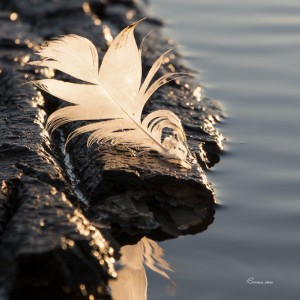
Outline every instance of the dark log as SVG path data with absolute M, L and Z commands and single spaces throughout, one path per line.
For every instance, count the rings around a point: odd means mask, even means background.
M 0 128 L 1 134 L 0 157 L 1 164 L 0 217 L 1 248 L 0 255 L 0 284 L 3 294 L 10 294 L 10 299 L 52 299 L 56 297 L 67 299 L 79 298 L 84 296 L 80 287 L 84 287 L 85 293 L 98 294 L 97 287 L 101 288 L 101 295 L 105 294 L 106 282 L 110 275 L 114 275 L 114 269 L 110 258 L 113 254 L 113 250 L 99 232 L 71 203 L 64 194 L 71 194 L 69 185 L 63 178 L 58 168 L 40 146 L 43 144 L 40 127 L 36 118 L 38 113 L 35 103 L 39 94 L 29 85 L 19 85 L 23 82 L 18 74 L 3 69 L 0 75 L 1 88 L 0 93 Z
M 199 96 L 200 86 L 194 78 L 188 78 L 166 85 L 156 92 L 145 109 L 145 113 L 158 109 L 170 109 L 180 117 L 186 131 L 189 145 L 198 162 L 190 171 L 159 157 L 155 152 L 139 155 L 121 146 L 101 145 L 86 146 L 87 135 L 78 136 L 69 143 L 66 153 L 62 151 L 67 134 L 79 126 L 79 122 L 68 124 L 54 133 L 51 139 L 43 130 L 47 116 L 63 104 L 60 100 L 39 92 L 28 83 L 28 79 L 52 76 L 47 69 L 37 70 L 25 63 L 33 58 L 34 49 L 45 40 L 60 35 L 74 33 L 87 37 L 96 44 L 102 56 L 107 48 L 104 32 L 111 31 L 114 35 L 132 22 L 145 16 L 144 10 L 133 1 L 92 1 L 88 3 L 81 1 L 57 1 L 3 0 L 0 5 L 0 163 L 0 186 L 0 292 L 11 299 L 42 299 L 76 299 L 88 299 L 89 295 L 102 298 L 107 296 L 107 279 L 115 273 L 110 258 L 114 252 L 102 235 L 103 233 L 118 251 L 119 245 L 136 242 L 144 234 L 157 240 L 176 237 L 183 234 L 193 234 L 204 230 L 213 222 L 215 201 L 214 192 L 203 171 L 217 163 L 223 137 L 213 125 L 223 114 L 217 102 Z M 155 59 L 163 52 L 174 46 L 173 41 L 162 36 L 160 28 L 162 24 L 159 20 L 148 18 L 137 27 L 136 34 L 139 43 L 150 30 L 155 30 L 144 42 L 143 73 L 147 73 Z M 178 53 L 174 51 L 160 70 L 160 75 L 173 70 L 191 72 L 184 64 Z

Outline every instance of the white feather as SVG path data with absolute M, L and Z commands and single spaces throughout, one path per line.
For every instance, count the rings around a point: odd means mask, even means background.
M 141 52 L 137 46 L 134 35 L 134 29 L 140 21 L 138 21 L 127 27 L 118 34 L 107 51 L 99 68 L 98 56 L 96 48 L 88 39 L 75 35 L 69 35 L 50 42 L 37 53 L 42 57 L 41 61 L 30 62 L 34 65 L 54 68 L 81 80 L 86 83 L 73 83 L 52 79 L 39 80 L 34 82 L 38 87 L 51 94 L 74 105 L 59 109 L 49 116 L 46 128 L 51 131 L 66 123 L 79 120 L 98 120 L 99 122 L 80 127 L 69 135 L 67 142 L 79 134 L 87 132 L 92 132 L 88 140 L 88 146 L 96 142 L 106 142 L 110 141 L 116 144 L 121 144 L 144 151 L 155 150 L 163 157 L 175 160 L 185 167 L 190 168 L 191 156 L 187 147 L 185 134 L 179 118 L 173 113 L 167 110 L 160 110 L 151 113 L 141 121 L 141 116 L 144 106 L 153 93 L 162 85 L 178 76 L 182 76 L 183 73 L 167 73 L 150 85 L 151 81 L 161 65 L 167 52 L 161 55 L 155 62 L 146 77 L 145 81 L 141 84 L 142 73 Z M 174 134 L 163 138 L 163 128 L 171 128 Z

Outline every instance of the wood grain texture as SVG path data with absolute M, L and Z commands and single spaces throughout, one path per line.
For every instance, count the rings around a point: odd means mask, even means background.
M 115 272 L 109 258 L 113 253 L 109 243 L 114 246 L 116 257 L 120 245 L 134 243 L 145 235 L 157 240 L 176 237 L 183 234 L 193 234 L 204 230 L 213 222 L 215 201 L 214 192 L 203 171 L 218 161 L 222 137 L 213 124 L 223 115 L 220 107 L 215 101 L 205 98 L 200 99 L 193 94 L 200 84 L 192 77 L 165 86 L 155 93 L 146 108 L 145 114 L 157 109 L 168 109 L 179 115 L 187 133 L 189 145 L 198 160 L 198 164 L 188 171 L 168 162 L 153 152 L 137 156 L 126 148 L 107 145 L 94 145 L 90 148 L 86 147 L 87 135 L 80 136 L 71 141 L 66 153 L 62 152 L 64 141 L 70 132 L 78 127 L 78 121 L 67 125 L 49 137 L 43 130 L 47 116 L 56 109 L 64 105 L 60 100 L 39 92 L 29 84 L 27 80 L 55 75 L 47 69 L 37 70 L 25 63 L 33 58 L 34 49 L 45 40 L 61 35 L 73 33 L 89 38 L 98 47 L 100 59 L 106 51 L 110 33 L 114 35 L 133 21 L 146 16 L 141 6 L 132 1 L 91 1 L 89 6 L 82 1 L 40 1 L 37 5 L 31 1 L 5 0 L 0 5 L 0 165 L 1 190 L 0 195 L 0 279 L 1 293 L 9 295 L 9 299 L 21 299 L 25 292 L 33 299 L 52 299 L 56 297 L 66 299 L 87 299 L 89 293 L 101 298 L 107 297 L 106 280 Z M 149 17 L 136 30 L 138 43 L 149 31 L 155 30 L 144 42 L 143 73 L 146 74 L 155 59 L 163 52 L 174 46 L 173 42 L 162 35 L 161 30 L 162 21 Z M 158 75 L 162 75 L 174 68 L 178 72 L 189 71 L 179 54 L 175 50 L 169 60 L 164 64 Z M 17 13 L 17 20 L 10 20 L 13 12 Z M 80 289 L 80 284 L 84 284 L 87 294 Z M 102 249 L 95 235 L 104 243 Z M 57 72 L 57 77 L 64 79 L 63 75 Z

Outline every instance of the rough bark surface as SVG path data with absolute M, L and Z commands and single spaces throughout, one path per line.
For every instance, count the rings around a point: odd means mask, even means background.
M 153 152 L 138 156 L 124 147 L 113 147 L 109 145 L 96 145 L 86 148 L 87 135 L 79 136 L 70 142 L 64 154 L 63 147 L 67 134 L 79 126 L 78 122 L 71 123 L 56 131 L 50 139 L 44 128 L 47 115 L 64 104 L 59 100 L 40 92 L 28 83 L 29 79 L 54 76 L 53 71 L 47 69 L 37 70 L 25 63 L 34 59 L 35 49 L 45 40 L 62 35 L 73 33 L 89 38 L 99 49 L 101 58 L 107 49 L 110 38 L 132 22 L 145 16 L 141 3 L 137 5 L 134 1 L 57 1 L 3 0 L 0 5 L 0 231 L 0 298 L 17 299 L 87 299 L 92 295 L 97 299 L 109 298 L 107 290 L 107 280 L 116 275 L 112 257 L 117 254 L 119 246 L 137 241 L 145 235 L 156 240 L 176 237 L 183 234 L 193 234 L 204 230 L 213 222 L 215 200 L 214 193 L 203 170 L 213 166 L 218 160 L 222 137 L 213 124 L 223 115 L 217 103 L 199 95 L 200 86 L 195 79 L 189 78 L 169 84 L 156 92 L 145 109 L 145 113 L 158 109 L 170 109 L 180 117 L 187 134 L 189 146 L 199 161 L 190 171 L 164 160 Z M 163 52 L 174 46 L 172 40 L 164 38 L 160 30 L 162 22 L 153 18 L 148 18 L 136 28 L 137 41 L 141 41 L 148 32 L 153 31 L 143 44 L 143 74 L 147 72 L 156 58 Z M 160 75 L 170 71 L 191 71 L 183 63 L 176 50 L 170 55 L 160 71 Z M 62 78 L 64 74 L 56 74 Z

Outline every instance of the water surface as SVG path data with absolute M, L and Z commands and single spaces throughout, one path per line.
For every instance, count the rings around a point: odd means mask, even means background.
M 149 10 L 152 14 L 165 20 L 166 24 L 166 33 L 182 46 L 181 51 L 190 65 L 200 73 L 199 80 L 205 87 L 206 96 L 220 100 L 228 117 L 218 126 L 228 139 L 222 161 L 208 175 L 214 185 L 221 207 L 216 213 L 214 222 L 205 232 L 159 243 L 165 250 L 165 258 L 177 271 L 171 276 L 177 282 L 177 294 L 172 297 L 166 293 L 167 280 L 152 272 L 148 271 L 148 299 L 203 299 L 207 300 L 222 299 L 300 299 L 300 240 L 299 236 L 300 222 L 300 156 L 300 98 L 300 2 L 296 0 L 279 1 L 275 0 L 258 0 L 248 1 L 226 0 L 163 0 L 152 0 Z M 250 277 L 256 282 L 274 282 L 267 284 L 246 283 Z

